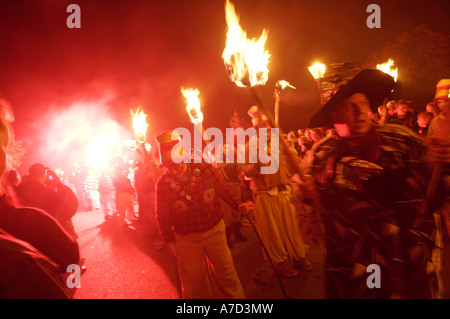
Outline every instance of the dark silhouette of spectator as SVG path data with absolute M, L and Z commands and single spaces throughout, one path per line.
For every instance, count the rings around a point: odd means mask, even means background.
M 0 116 L 0 178 L 2 182 L 0 188 L 0 298 L 71 298 L 62 281 L 61 274 L 67 271 L 67 267 L 72 264 L 80 263 L 79 247 L 75 239 L 66 232 L 57 220 L 41 209 L 28 207 L 22 207 L 14 201 L 14 197 L 8 195 L 9 188 L 5 186 L 5 173 L 7 169 L 7 148 L 9 140 L 10 123 Z
M 71 220 L 78 208 L 78 201 L 76 196 L 68 186 L 62 183 L 59 177 L 51 170 L 39 162 L 30 166 L 29 171 L 29 176 L 23 180 L 18 189 L 18 196 L 22 205 L 32 207 L 40 208 L 48 213 L 61 223 L 61 224 L 74 238 L 78 238 Z
M 57 194 L 58 192 L 57 204 L 55 208 L 56 214 L 57 219 L 62 225 L 74 238 L 78 237 L 75 231 L 72 221 L 73 216 L 75 215 L 78 209 L 78 200 L 75 194 L 69 186 L 63 183 L 56 173 L 51 170 L 47 170 L 47 176 L 46 185 L 50 186 Z
M 34 247 L 28 243 L 12 236 L 0 228 L 0 258 L 2 261 L 0 264 L 0 272 L 3 274 L 0 277 L 0 299 L 70 299 L 71 297 L 63 281 L 59 271 L 58 266 Z
M 57 207 L 61 197 L 59 193 L 46 184 L 47 178 L 47 171 L 49 168 L 40 163 L 35 163 L 29 167 L 28 171 L 29 175 L 23 179 L 18 189 L 18 193 L 21 204 L 25 206 L 34 207 L 42 209 L 57 219 Z

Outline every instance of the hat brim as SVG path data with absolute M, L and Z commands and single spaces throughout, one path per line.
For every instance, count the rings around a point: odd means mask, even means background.
M 343 87 L 333 95 L 330 99 L 311 119 L 309 125 L 311 128 L 327 126 L 332 126 L 332 121 L 330 115 L 332 111 L 336 109 L 339 104 L 345 99 L 350 96 L 357 93 L 363 93 L 368 99 L 373 111 L 383 104 L 384 99 L 388 97 L 395 85 L 394 79 L 388 74 L 376 69 L 365 69 L 359 73 Z

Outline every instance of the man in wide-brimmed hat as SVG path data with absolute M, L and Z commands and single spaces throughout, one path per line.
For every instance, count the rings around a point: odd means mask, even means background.
M 215 168 L 211 164 L 203 163 L 194 163 L 179 144 L 181 138 L 176 131 L 165 131 L 156 137 L 159 146 L 160 164 L 164 171 L 156 183 L 156 215 L 161 235 L 170 253 L 177 257 L 179 275 L 181 280 L 182 298 L 195 299 L 226 298 L 224 299 L 244 298 L 244 292 L 236 272 L 231 253 L 227 244 L 223 214 L 219 198 L 223 200 L 234 209 L 247 215 L 247 205 L 241 202 L 232 191 L 230 187 Z M 214 285 L 210 284 L 210 278 L 214 278 Z
M 436 251 L 435 236 L 440 231 L 432 213 L 442 198 L 425 197 L 430 172 L 424 159 L 428 149 L 418 136 L 402 125 L 376 125 L 368 116 L 369 111 L 377 109 L 389 95 L 395 84 L 393 78 L 378 70 L 363 70 L 336 93 L 311 120 L 309 127 L 334 127 L 337 134 L 324 139 L 314 146 L 302 163 L 302 169 L 312 177 L 301 183 L 304 197 L 309 199 L 322 214 L 325 225 L 327 250 L 326 263 L 326 292 L 328 298 L 430 298 L 439 296 L 439 264 L 433 263 Z M 428 206 L 422 206 L 426 198 Z

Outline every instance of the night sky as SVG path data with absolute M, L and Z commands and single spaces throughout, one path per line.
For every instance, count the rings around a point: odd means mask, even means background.
M 230 81 L 221 58 L 226 39 L 225 0 L 132 0 L 128 1 L 70 0 L 9 0 L 0 2 L 0 95 L 11 103 L 16 114 L 14 126 L 17 139 L 23 141 L 27 153 L 24 162 L 45 161 L 59 157 L 53 153 L 57 148 L 44 148 L 45 145 L 58 143 L 63 136 L 51 124 L 55 117 L 67 112 L 75 124 L 77 116 L 111 118 L 128 134 L 132 134 L 130 110 L 141 106 L 148 115 L 149 135 L 153 144 L 154 136 L 164 130 L 191 126 L 185 107 L 185 101 L 180 91 L 181 87 L 199 88 L 205 127 L 225 128 L 234 110 L 244 117 L 254 102 L 246 90 L 238 87 Z M 424 23 L 437 32 L 450 33 L 448 1 L 376 1 L 234 0 L 233 3 L 240 18 L 240 24 L 250 37 L 259 37 L 264 28 L 269 31 L 266 46 L 271 55 L 269 62 L 269 82 L 257 90 L 264 104 L 272 107 L 275 84 L 281 78 L 288 81 L 298 89 L 288 92 L 282 102 L 281 115 L 281 126 L 284 131 L 305 127 L 311 117 L 320 107 L 317 87 L 307 68 L 317 59 L 325 64 L 346 61 L 364 64 L 369 54 L 378 50 L 399 33 Z M 371 2 L 381 6 L 381 29 L 369 29 L 366 25 L 367 7 Z M 81 7 L 81 29 L 68 29 L 66 7 L 73 2 Z M 80 109 L 73 109 L 74 105 L 85 105 Z

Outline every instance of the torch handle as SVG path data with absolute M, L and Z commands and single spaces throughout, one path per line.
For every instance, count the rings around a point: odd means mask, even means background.
M 280 99 L 279 94 L 276 94 L 275 101 L 275 106 L 274 111 L 275 115 L 274 122 L 275 120 L 274 124 L 275 126 L 273 127 L 279 128 L 279 115 Z
M 147 151 L 146 151 L 144 143 L 138 142 L 137 143 L 139 146 L 136 150 L 141 156 L 145 164 L 146 162 L 147 164 Z

